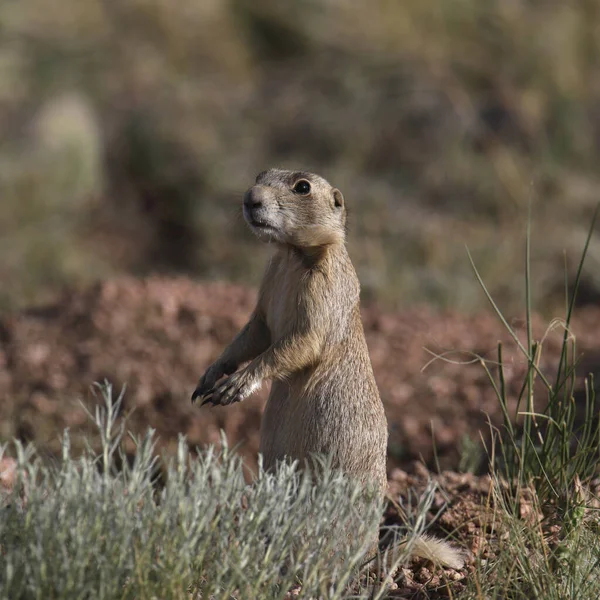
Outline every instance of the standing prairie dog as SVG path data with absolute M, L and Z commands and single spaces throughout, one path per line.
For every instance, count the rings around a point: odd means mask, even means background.
M 313 452 L 331 456 L 332 465 L 365 482 L 373 482 L 383 491 L 386 485 L 387 422 L 374 378 L 359 312 L 359 283 L 345 246 L 346 210 L 342 193 L 316 174 L 271 169 L 259 174 L 254 185 L 244 195 L 243 213 L 246 221 L 259 238 L 276 245 L 276 251 L 267 268 L 261 286 L 257 305 L 248 323 L 201 379 L 193 397 L 206 395 L 206 402 L 224 405 L 245 399 L 267 379 L 274 381 L 261 424 L 260 449 L 267 469 L 283 458 L 298 459 L 302 464 Z M 251 360 L 246 368 L 234 373 L 240 364 Z M 223 383 L 217 384 L 219 377 L 232 373 Z
M 386 489 L 387 422 L 373 373 L 360 316 L 359 303 L 360 285 L 345 245 L 346 209 L 343 194 L 321 177 L 312 173 L 270 169 L 259 174 L 254 185 L 244 195 L 243 212 L 246 222 L 260 239 L 273 244 L 276 250 L 265 271 L 257 304 L 248 322 L 216 361 L 206 370 L 191 398 L 204 397 L 202 404 L 226 405 L 243 400 L 259 388 L 265 380 L 272 380 L 272 386 L 262 419 L 260 446 L 266 468 L 272 468 L 279 460 L 296 459 L 302 464 L 314 453 L 328 455 L 332 465 L 365 484 L 375 485 L 382 497 Z M 238 366 L 249 361 L 248 365 L 238 371 Z

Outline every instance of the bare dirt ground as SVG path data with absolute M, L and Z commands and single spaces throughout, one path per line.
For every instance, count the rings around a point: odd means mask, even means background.
M 190 395 L 198 378 L 248 318 L 255 298 L 255 291 L 226 283 L 198 284 L 188 280 L 153 277 L 143 280 L 128 278 L 109 281 L 84 290 L 65 292 L 59 302 L 0 319 L 0 437 L 34 441 L 43 453 L 57 453 L 59 432 L 69 426 L 75 450 L 91 427 L 79 399 L 91 406 L 95 401 L 89 387 L 96 381 L 109 380 L 117 391 L 126 384 L 124 412 L 131 412 L 128 428 L 141 433 L 149 426 L 156 428 L 162 449 L 172 449 L 179 434 L 184 434 L 192 447 L 219 442 L 219 430 L 223 428 L 231 444 L 238 444 L 251 470 L 255 466 L 261 411 L 268 389 L 264 389 L 251 400 L 228 408 L 200 408 L 190 405 Z M 497 427 L 501 421 L 500 409 L 483 368 L 474 355 L 486 358 L 493 372 L 498 341 L 504 342 L 505 382 L 513 400 L 520 389 L 526 361 L 492 313 L 469 316 L 415 309 L 392 315 L 369 305 L 362 313 L 373 365 L 390 424 L 389 484 L 392 497 L 405 498 L 421 489 L 436 468 L 458 470 L 462 439 L 489 439 L 489 423 Z M 479 476 L 445 471 L 435 476 L 440 486 L 438 506 L 446 506 L 435 526 L 438 533 L 452 533 L 471 555 L 491 538 L 480 515 L 489 508 L 489 478 L 484 473 Z M 468 559 L 463 572 L 433 572 L 427 563 L 416 563 L 398 575 L 397 597 L 443 597 L 459 591 L 471 567 Z M 600 370 L 600 310 L 587 308 L 579 312 L 571 325 L 582 357 L 579 375 Z M 550 329 L 536 316 L 533 335 L 544 343 L 540 367 L 550 373 L 557 362 L 563 328 Z M 386 523 L 396 522 L 400 519 L 392 502 L 385 515 Z M 452 362 L 437 360 L 423 369 L 432 358 L 431 352 L 446 355 Z M 524 338 L 523 323 L 515 319 L 511 323 Z M 2 468 L 3 485 L 10 473 Z
M 53 304 L 0 319 L 0 438 L 17 437 L 52 452 L 58 448 L 57 435 L 67 426 L 74 437 L 87 428 L 87 419 L 78 399 L 93 404 L 90 385 L 107 378 L 118 392 L 126 384 L 125 411 L 134 410 L 128 425 L 135 431 L 144 431 L 148 425 L 156 429 L 163 446 L 170 447 L 179 434 L 185 434 L 191 447 L 218 441 L 220 427 L 252 465 L 257 452 L 261 409 L 268 392 L 266 388 L 245 403 L 225 408 L 200 408 L 190 405 L 190 395 L 200 375 L 244 323 L 253 307 L 255 291 L 226 283 L 198 284 L 185 279 L 154 278 L 142 280 L 127 278 L 110 281 L 79 291 L 69 291 Z M 390 467 L 407 465 L 422 458 L 429 467 L 435 467 L 434 444 L 441 469 L 457 468 L 461 441 L 466 436 L 475 441 L 489 434 L 488 420 L 498 426 L 502 415 L 482 365 L 473 361 L 474 354 L 487 358 L 493 371 L 498 340 L 504 342 L 505 378 L 509 393 L 514 398 L 521 386 L 526 362 L 492 312 L 470 316 L 435 313 L 424 308 L 391 315 L 369 305 L 362 313 L 373 365 L 390 424 Z M 572 325 L 582 357 L 580 372 L 597 371 L 600 364 L 600 309 L 580 310 Z M 557 362 L 562 330 L 559 326 L 544 338 L 541 367 L 550 371 Z M 437 360 L 423 369 L 433 356 L 425 349 L 439 354 L 451 351 L 447 358 L 462 365 Z M 535 317 L 534 335 L 541 340 L 547 325 Z M 525 333 L 522 322 L 512 320 L 523 339 Z

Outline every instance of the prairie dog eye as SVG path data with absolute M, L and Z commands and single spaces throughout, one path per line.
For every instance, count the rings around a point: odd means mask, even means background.
M 299 180 L 295 185 L 293 189 L 294 193 L 296 193 L 300 195 L 307 195 L 311 192 L 311 187 L 309 182 L 305 180 Z

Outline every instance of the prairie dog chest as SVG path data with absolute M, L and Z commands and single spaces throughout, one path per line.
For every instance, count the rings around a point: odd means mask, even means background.
M 275 256 L 265 276 L 263 295 L 264 308 L 267 324 L 273 340 L 278 339 L 290 331 L 295 325 L 298 315 L 298 309 L 304 280 L 307 276 L 297 261 L 291 260 L 289 256 Z

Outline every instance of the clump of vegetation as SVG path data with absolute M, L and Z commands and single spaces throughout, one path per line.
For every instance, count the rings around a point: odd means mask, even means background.
M 593 217 L 574 280 L 573 291 L 569 294 L 568 286 L 564 319 L 554 321 L 554 326 L 560 326 L 564 329 L 560 358 L 554 374 L 544 373 L 539 367 L 543 341 L 534 339 L 532 331 L 532 297 L 530 263 L 530 233 L 528 220 L 525 263 L 526 321 L 526 341 L 522 341 L 504 316 L 485 285 L 469 254 L 477 278 L 494 310 L 527 361 L 527 368 L 514 411 L 510 413 L 510 400 L 506 394 L 502 345 L 498 344 L 496 368 L 498 377 L 493 376 L 485 361 L 481 361 L 495 392 L 503 414 L 503 430 L 499 438 L 500 468 L 510 482 L 514 482 L 518 489 L 533 483 L 543 505 L 548 501 L 567 502 L 569 497 L 576 497 L 574 487 L 584 480 L 587 484 L 596 473 L 600 452 L 600 422 L 598 418 L 593 374 L 584 374 L 585 398 L 576 399 L 577 365 L 576 339 L 569 328 L 575 305 L 584 263 L 591 241 L 600 204 Z M 538 400 L 539 394 L 545 397 L 543 403 Z
M 121 449 L 125 422 L 117 420 L 123 396 L 113 401 L 110 386 L 103 386 L 104 406 L 98 406 L 93 417 L 100 431 L 100 448 L 75 459 L 70 453 L 68 432 L 63 436 L 62 457 L 53 464 L 46 464 L 29 449 L 17 444 L 18 476 L 9 495 L 0 497 L 0 597 L 7 598 L 51 597 L 56 598 L 92 597 L 101 599 L 150 597 L 171 598 L 283 598 L 289 589 L 300 584 L 305 597 L 343 598 L 356 581 L 379 522 L 382 507 L 353 482 L 323 463 L 315 484 L 310 473 L 300 473 L 295 465 L 282 465 L 275 474 L 260 470 L 250 485 L 245 482 L 240 459 L 223 445 L 219 452 L 212 447 L 191 457 L 182 438 L 175 459 L 157 459 L 151 430 L 137 442 L 136 456 L 130 464 Z
M 543 502 L 534 487 L 532 491 L 521 490 L 519 500 L 507 493 L 506 480 L 494 476 L 490 501 L 494 506 L 483 525 L 490 532 L 495 552 L 486 560 L 478 557 L 471 577 L 467 578 L 468 589 L 459 597 L 467 599 L 496 598 L 519 599 L 541 598 L 555 600 L 570 598 L 594 600 L 600 596 L 600 552 L 598 503 L 591 494 L 583 496 L 575 490 L 571 490 L 571 504 L 578 503 L 585 518 L 580 520 L 575 530 L 564 520 L 550 520 L 547 515 L 548 503 Z
M 554 373 L 542 372 L 539 365 L 544 340 L 535 340 L 532 331 L 532 298 L 529 218 L 526 241 L 525 271 L 526 315 L 526 340 L 521 340 L 492 297 L 469 255 L 478 280 L 488 300 L 524 356 L 527 366 L 520 393 L 511 412 L 511 399 L 506 394 L 502 345 L 498 345 L 497 360 L 493 366 L 482 360 L 503 412 L 503 425 L 489 451 L 494 482 L 492 493 L 495 509 L 489 526 L 503 532 L 493 564 L 481 564 L 476 574 L 477 597 L 528 598 L 597 598 L 600 594 L 600 541 L 598 537 L 600 500 L 597 496 L 598 465 L 600 460 L 600 421 L 593 375 L 584 375 L 584 398 L 576 397 L 577 364 L 576 339 L 569 329 L 585 260 L 590 244 L 600 204 L 594 215 L 577 269 L 571 294 L 567 286 L 565 317 L 552 324 L 564 329 L 560 359 Z

